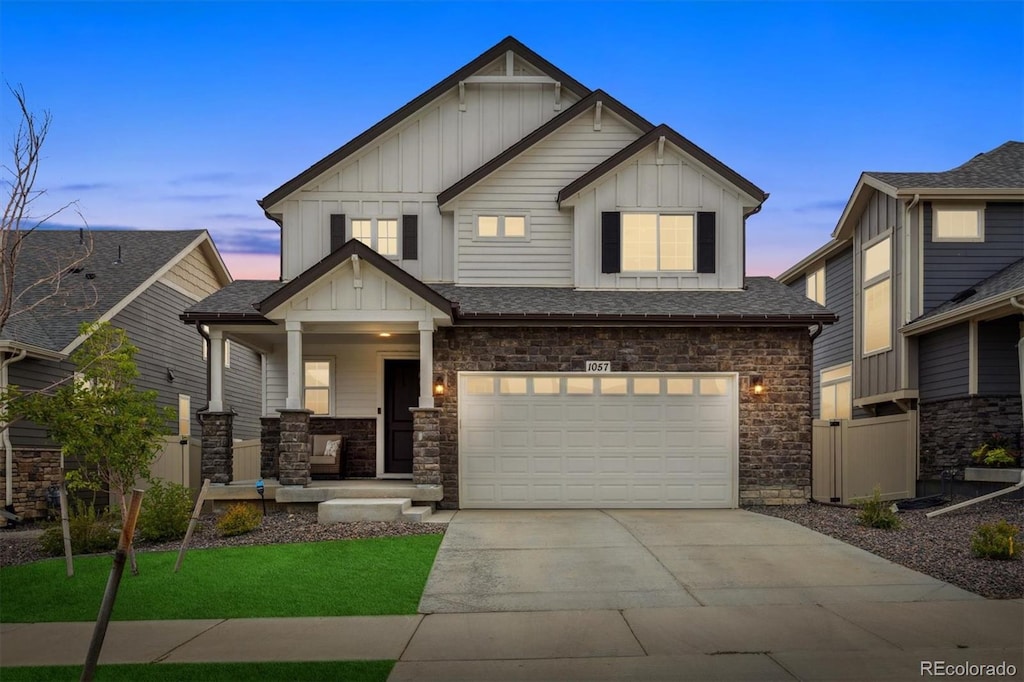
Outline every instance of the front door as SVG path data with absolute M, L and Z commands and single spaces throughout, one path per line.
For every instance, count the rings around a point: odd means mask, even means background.
M 391 474 L 413 473 L 413 416 L 409 409 L 418 406 L 419 394 L 419 360 L 384 360 L 384 367 L 384 473 Z

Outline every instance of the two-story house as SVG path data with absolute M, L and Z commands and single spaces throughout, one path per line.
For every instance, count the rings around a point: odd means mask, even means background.
M 138 389 L 156 391 L 159 405 L 176 411 L 176 424 L 169 424 L 174 455 L 179 452 L 178 443 L 200 433 L 196 412 L 203 407 L 207 393 L 206 343 L 196 330 L 182 326 L 178 318 L 183 310 L 233 281 L 206 230 L 36 230 L 22 234 L 15 259 L 12 314 L 0 332 L 0 386 L 14 385 L 25 391 L 48 390 L 72 379 L 75 367 L 68 358 L 85 338 L 78 333 L 82 322 L 105 321 L 125 330 L 137 349 Z M 47 487 L 60 481 L 60 452 L 41 425 L 17 420 L 0 433 L 6 461 L 0 479 L 6 505 L 24 517 L 45 516 Z M 251 400 L 260 390 L 261 360 L 255 352 L 238 344 L 229 346 L 224 379 L 226 405 L 237 412 L 234 423 L 237 438 L 259 437 L 259 407 Z M 7 247 L 15 248 L 13 234 Z
M 204 475 L 225 484 L 231 480 L 220 366 L 223 339 L 241 339 L 265 353 L 263 475 L 277 477 L 282 486 L 306 486 L 310 479 L 311 434 L 339 434 L 345 438 L 344 477 L 407 478 L 422 487 L 436 486 L 441 507 L 734 507 L 741 504 L 805 502 L 809 494 L 811 326 L 818 330 L 835 315 L 768 277 L 745 277 L 745 224 L 768 197 L 760 188 L 666 125 L 654 125 L 602 90 L 592 91 L 510 36 L 262 199 L 261 208 L 282 227 L 281 282 L 236 282 L 186 311 L 185 322 L 208 325 L 213 340 L 210 409 L 204 428 Z
M 1010 141 L 945 172 L 863 172 L 828 243 L 780 275 L 779 280 L 840 315 L 838 323 L 825 330 L 814 342 L 813 409 L 816 419 L 837 420 L 907 414 L 913 423 L 906 451 L 922 481 L 937 479 L 944 469 L 961 469 L 970 462 L 969 453 L 994 433 L 1001 433 L 1020 445 L 1022 426 L 1022 312 L 1024 308 L 1024 143 Z

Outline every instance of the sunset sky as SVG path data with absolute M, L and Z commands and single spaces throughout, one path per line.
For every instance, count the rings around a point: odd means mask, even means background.
M 827 240 L 861 171 L 936 171 L 949 169 L 1010 139 L 1024 140 L 1024 3 L 843 2 L 839 3 L 671 2 L 357 3 L 323 2 L 47 3 L 4 0 L 0 9 L 0 68 L 7 84 L 23 87 L 33 111 L 50 110 L 54 120 L 36 186 L 48 192 L 36 205 L 39 212 L 74 199 L 91 228 L 208 229 L 236 278 L 278 278 L 278 226 L 264 217 L 256 201 L 508 35 L 512 35 L 590 88 L 602 88 L 655 124 L 667 123 L 771 194 L 762 211 L 748 221 L 748 273 L 776 275 Z M 2 93 L 0 131 L 8 148 L 18 121 L 11 95 Z M 79 217 L 67 211 L 55 222 L 77 228 Z

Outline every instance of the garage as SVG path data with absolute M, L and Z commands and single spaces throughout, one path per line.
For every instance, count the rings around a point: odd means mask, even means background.
M 733 373 L 559 373 L 459 372 L 459 447 L 461 507 L 468 508 L 725 508 L 737 506 L 738 420 L 737 374 Z

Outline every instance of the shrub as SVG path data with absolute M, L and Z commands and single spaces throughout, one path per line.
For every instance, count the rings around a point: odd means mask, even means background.
M 977 464 L 994 467 L 1007 466 L 1014 466 L 1017 462 L 1018 454 L 1013 448 L 1013 444 L 1010 438 L 997 432 L 993 434 L 981 445 L 972 452 L 971 456 Z
M 157 480 L 144 495 L 138 523 L 138 530 L 141 538 L 148 541 L 158 542 L 182 539 L 187 531 L 193 505 L 191 492 L 187 487 L 176 483 Z
M 889 530 L 897 529 L 900 525 L 900 520 L 890 503 L 881 500 L 880 486 L 876 485 L 873 490 L 872 498 L 862 503 L 858 518 L 860 524 L 868 527 Z
M 1018 527 L 1009 523 L 1005 519 L 996 523 L 983 524 L 977 529 L 972 539 L 971 548 L 975 556 L 982 558 L 1007 560 L 1014 559 L 1017 555 L 1016 539 L 1019 531 Z
M 97 512 L 94 506 L 76 498 L 73 507 L 69 512 L 69 527 L 73 554 L 91 554 L 111 551 L 117 547 L 119 537 L 118 520 L 110 511 Z M 56 556 L 64 553 L 62 525 L 58 523 L 46 529 L 40 538 L 41 549 L 49 555 Z
M 238 503 L 229 507 L 223 515 L 217 520 L 217 529 L 219 534 L 225 537 L 239 535 L 253 531 L 260 525 L 262 517 L 260 511 L 254 506 L 243 503 Z

